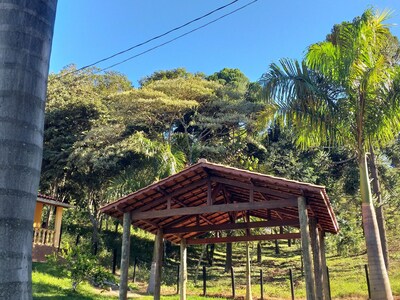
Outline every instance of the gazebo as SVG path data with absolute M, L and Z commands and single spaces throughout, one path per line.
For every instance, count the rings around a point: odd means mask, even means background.
M 180 299 L 186 299 L 187 266 L 186 261 L 187 245 L 285 239 L 301 239 L 307 295 L 307 299 L 329 299 L 325 253 L 325 233 L 338 233 L 338 224 L 324 187 L 248 171 L 208 162 L 201 158 L 198 163 L 191 166 L 178 173 L 168 177 L 122 198 L 101 208 L 102 212 L 116 218 L 123 219 L 123 233 L 121 269 L 120 299 L 126 299 L 128 274 L 129 256 L 130 226 L 133 225 L 156 235 L 155 245 L 156 267 L 154 299 L 160 299 L 161 270 L 163 238 L 181 246 L 180 281 Z M 271 227 L 288 226 L 295 228 L 295 232 L 275 234 L 251 235 L 251 228 Z M 204 237 L 204 233 L 212 231 L 234 230 L 245 229 L 243 236 Z

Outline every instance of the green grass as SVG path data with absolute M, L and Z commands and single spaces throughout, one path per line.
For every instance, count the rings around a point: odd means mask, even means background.
M 299 246 L 295 245 L 290 248 L 281 244 L 281 255 L 275 255 L 272 246 L 264 246 L 261 264 L 252 263 L 252 292 L 254 300 L 260 297 L 259 271 L 262 267 L 264 274 L 264 298 L 290 299 L 289 268 L 293 270 L 295 285 L 295 295 L 296 299 L 305 297 L 304 279 L 301 274 L 301 262 Z M 66 274 L 58 273 L 47 264 L 33 264 L 33 287 L 34 299 L 118 299 L 118 294 L 99 290 L 94 288 L 87 283 L 82 283 L 74 293 L 71 289 L 71 281 L 67 278 Z M 366 299 L 368 294 L 364 266 L 366 259 L 366 255 L 359 255 L 350 257 L 328 256 L 327 258 L 330 275 L 332 298 Z M 190 300 L 211 299 L 224 299 L 231 297 L 231 288 L 230 273 L 223 273 L 224 256 L 223 245 L 216 247 L 214 266 L 207 268 L 207 297 L 201 297 L 203 290 L 200 270 L 197 285 L 194 285 L 194 265 L 200 253 L 192 252 L 192 265 L 189 269 L 189 279 L 187 289 Z M 234 264 L 236 288 L 236 297 L 245 297 L 244 259 L 240 256 L 244 247 L 240 243 L 234 250 Z M 176 281 L 176 265 L 164 271 L 164 281 L 171 284 L 162 286 L 163 299 L 177 300 L 176 285 L 171 283 Z M 390 276 L 394 295 L 400 296 L 400 266 L 399 253 L 392 254 Z M 152 299 L 152 296 L 145 295 L 145 275 L 141 275 L 135 287 L 137 292 L 131 298 L 140 299 Z M 256 246 L 252 251 L 254 263 L 256 259 Z M 142 270 L 139 274 L 145 274 L 146 270 Z
M 56 300 L 69 299 L 75 300 L 76 299 L 86 300 L 92 299 L 94 300 L 114 299 L 109 297 L 99 295 L 94 288 L 85 282 L 79 285 L 77 291 L 72 291 L 72 287 L 71 280 L 64 274 L 58 272 L 45 263 L 33 263 L 33 273 L 32 277 L 33 287 L 33 299 L 41 300 L 52 299 Z

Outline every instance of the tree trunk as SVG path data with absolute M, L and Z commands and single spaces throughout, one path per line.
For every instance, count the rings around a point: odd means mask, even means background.
M 194 282 L 195 287 L 197 283 L 197 281 L 199 268 L 200 268 L 203 258 L 205 255 L 207 248 L 207 244 L 204 244 L 203 247 L 201 254 L 196 267 L 195 271 Z
M 375 300 L 382 299 L 386 299 L 390 300 L 393 299 L 391 288 L 386 268 L 384 262 L 378 227 L 372 198 L 370 186 L 365 153 L 361 153 L 359 159 L 360 184 L 360 188 L 362 203 L 362 215 L 364 231 L 366 242 L 367 253 L 370 276 L 371 295 L 371 299 Z
M 385 221 L 383 209 L 383 201 L 381 192 L 378 172 L 376 164 L 376 159 L 373 148 L 374 147 L 370 146 L 370 157 L 369 164 L 371 172 L 373 193 L 377 200 L 376 216 L 379 230 L 380 238 L 382 249 L 385 265 L 387 270 L 389 270 L 389 256 L 387 244 L 387 241 L 385 225 Z
M 258 242 L 257 245 L 257 263 L 261 263 L 262 261 L 262 251 L 261 242 Z
M 232 243 L 226 243 L 226 256 L 225 267 L 224 271 L 227 272 L 229 272 L 232 266 Z
M 224 272 L 230 272 L 232 265 L 232 243 L 226 243 L 226 253 L 225 268 Z M 228 238 L 230 236 L 232 236 L 232 231 L 228 231 L 227 234 Z
M 31 273 L 32 241 L 32 232 L 34 213 L 40 176 L 43 145 L 43 133 L 45 98 L 50 54 L 57 0 L 44 1 L 38 0 L 20 1 L 0 0 L 0 21 L 1 25 L 0 38 L 0 138 L 0 286 L 0 299 L 32 299 Z
M 215 244 L 207 244 L 207 259 L 209 266 L 212 266 L 213 265 L 214 257 Z

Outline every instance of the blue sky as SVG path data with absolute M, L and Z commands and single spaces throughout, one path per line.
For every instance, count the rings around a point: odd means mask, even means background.
M 270 64 L 284 57 L 301 59 L 307 46 L 325 39 L 334 24 L 344 21 L 350 21 L 369 7 L 394 10 L 389 24 L 400 24 L 400 0 L 365 1 L 356 0 L 259 0 L 257 2 L 238 12 L 167 45 L 118 66 L 112 69 L 127 75 L 135 87 L 139 79 L 156 71 L 183 67 L 192 72 L 201 72 L 211 74 L 225 67 L 238 68 L 253 81 L 257 81 Z M 231 2 L 233 0 L 113 0 L 59 0 L 50 67 L 50 72 L 58 72 L 67 65 L 73 63 L 80 67 L 91 63 L 137 44 L 198 17 L 216 8 Z M 166 41 L 248 3 L 253 0 L 241 0 L 224 10 L 169 35 L 97 66 L 103 68 Z M 400 36 L 400 25 L 391 28 L 393 35 Z

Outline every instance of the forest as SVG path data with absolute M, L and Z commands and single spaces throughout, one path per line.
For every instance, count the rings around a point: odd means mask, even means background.
M 400 249 L 398 234 L 400 199 L 400 43 L 384 23 L 387 15 L 368 10 L 352 21 L 335 25 L 324 41 L 309 46 L 302 62 L 284 58 L 277 63 L 270 65 L 256 82 L 251 82 L 239 69 L 225 68 L 209 75 L 202 73 L 191 73 L 182 68 L 158 71 L 142 78 L 136 87 L 124 74 L 111 71 L 101 72 L 95 67 L 80 70 L 74 65 L 70 65 L 58 73 L 49 75 L 45 118 L 44 147 L 40 188 L 40 193 L 52 196 L 75 207 L 65 212 L 63 228 L 63 248 L 78 244 L 97 257 L 99 263 L 110 269 L 114 249 L 120 246 L 121 229 L 118 221 L 109 218 L 99 212 L 101 206 L 177 172 L 203 158 L 209 161 L 252 171 L 325 186 L 340 226 L 340 234 L 327 237 L 328 256 L 349 257 L 366 254 L 371 246 L 366 225 L 367 205 L 376 210 L 385 266 L 389 271 L 392 261 L 398 269 Z M 139 259 L 148 269 L 152 258 L 152 236 L 134 229 L 133 235 L 138 248 L 132 250 L 132 260 Z M 203 264 L 212 265 L 214 248 L 207 246 Z M 174 245 L 166 245 L 166 258 L 173 260 L 177 250 Z M 203 249 L 196 246 L 193 250 L 193 269 Z M 54 222 L 54 211 L 48 210 L 45 216 L 47 223 Z M 267 243 L 277 256 L 279 244 Z M 216 253 L 225 253 L 225 246 L 218 246 Z M 242 249 L 234 245 L 236 253 Z

